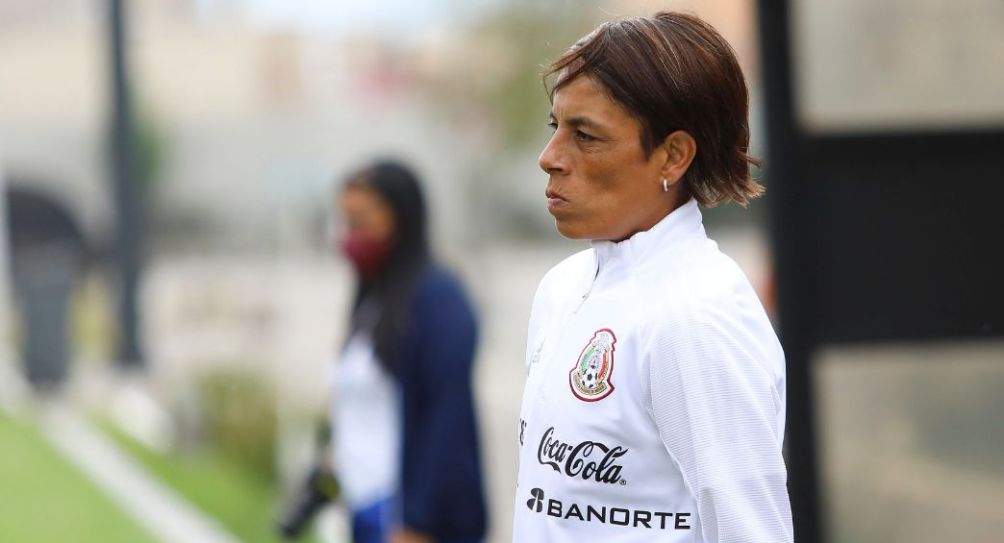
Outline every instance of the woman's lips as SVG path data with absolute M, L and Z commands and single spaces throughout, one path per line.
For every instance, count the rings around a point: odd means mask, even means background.
M 549 210 L 553 210 L 562 208 L 568 206 L 569 204 L 568 200 L 567 200 L 556 193 L 549 191 L 547 191 L 545 195 L 547 199 L 547 206 Z

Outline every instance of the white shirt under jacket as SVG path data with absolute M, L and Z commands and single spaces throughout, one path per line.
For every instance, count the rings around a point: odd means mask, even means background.
M 785 418 L 785 375 L 783 351 L 759 300 L 739 267 L 707 238 L 697 203 L 692 199 L 648 230 L 619 243 L 599 242 L 555 266 L 540 282 L 530 318 L 527 354 L 528 371 L 519 424 L 520 460 L 514 529 L 515 543 L 568 542 L 791 542 L 793 538 L 782 446 Z

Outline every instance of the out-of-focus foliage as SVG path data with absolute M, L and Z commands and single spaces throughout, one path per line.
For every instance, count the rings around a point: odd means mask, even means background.
M 235 370 L 217 370 L 204 374 L 196 383 L 201 428 L 206 445 L 268 478 L 274 476 L 275 469 L 276 402 L 273 388 L 264 377 L 254 372 Z
M 519 148 L 525 146 L 545 122 L 549 106 L 546 99 L 542 77 L 550 63 L 570 45 L 594 25 L 594 21 L 583 16 L 584 10 L 560 9 L 552 5 L 521 2 L 513 5 L 497 17 L 485 21 L 480 28 L 475 28 L 474 33 L 485 37 L 490 49 L 509 51 L 509 60 L 487 68 L 498 68 L 497 84 L 488 88 L 482 102 L 488 106 L 503 141 L 508 146 Z M 477 70 L 471 74 L 477 77 Z
M 542 78 L 549 64 L 580 37 L 593 28 L 598 21 L 593 10 L 576 9 L 575 2 L 535 2 L 520 0 L 501 4 L 497 9 L 483 12 L 480 19 L 465 29 L 460 39 L 464 45 L 463 54 L 457 56 L 451 70 L 432 82 L 432 96 L 449 115 L 486 122 L 496 144 L 504 149 L 522 151 L 537 141 L 534 137 L 545 123 L 549 107 Z
M 136 178 L 148 197 L 155 197 L 156 185 L 165 166 L 167 147 L 167 139 L 163 132 L 163 128 L 157 119 L 152 114 L 140 114 L 136 126 Z

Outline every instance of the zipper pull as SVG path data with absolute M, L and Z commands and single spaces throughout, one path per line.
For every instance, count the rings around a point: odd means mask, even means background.
M 538 344 L 531 357 L 529 366 L 531 367 L 539 362 L 542 350 L 544 345 L 544 341 L 542 339 Z
M 572 314 L 575 315 L 577 314 L 587 300 L 591 293 L 592 286 L 591 284 L 589 290 L 583 294 L 579 302 L 574 310 Z
M 599 269 L 598 265 L 594 270 L 593 275 L 589 283 L 587 291 L 582 295 L 580 300 L 575 308 L 572 313 L 572 315 L 576 315 L 582 307 L 589 297 L 594 286 L 596 282 L 596 279 L 599 273 Z

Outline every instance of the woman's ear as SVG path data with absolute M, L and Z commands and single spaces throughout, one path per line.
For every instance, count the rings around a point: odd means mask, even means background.
M 667 136 L 661 145 L 665 153 L 666 158 L 660 171 L 662 178 L 667 179 L 669 186 L 677 183 L 683 176 L 692 162 L 696 154 L 697 146 L 696 142 L 690 134 L 682 130 L 677 130 Z

